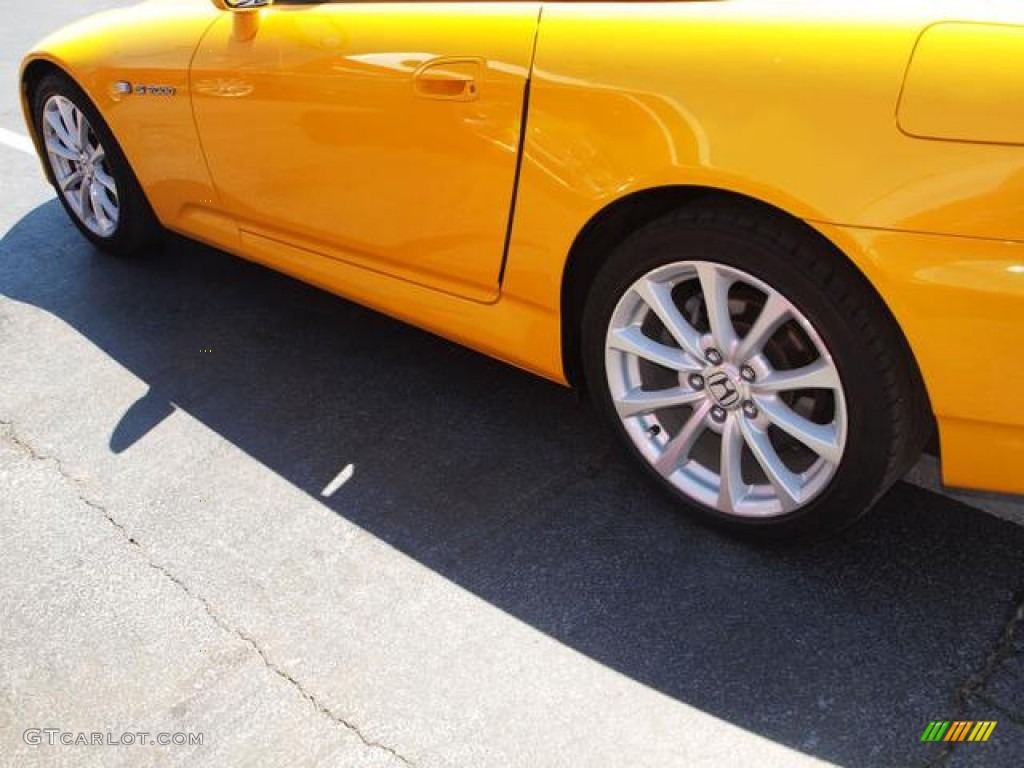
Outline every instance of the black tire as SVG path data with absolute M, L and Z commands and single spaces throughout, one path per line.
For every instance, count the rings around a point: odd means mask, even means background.
M 87 95 L 69 77 L 53 71 L 40 80 L 31 98 L 35 131 L 43 148 L 43 161 L 47 168 L 47 175 L 72 223 L 99 251 L 116 256 L 131 256 L 152 246 L 158 241 L 162 231 L 143 190 L 109 127 Z M 47 128 L 44 113 L 47 104 L 56 97 L 66 99 L 83 114 L 88 122 L 90 141 L 94 138 L 106 156 L 94 166 L 113 180 L 116 190 L 105 192 L 108 202 L 115 201 L 117 210 L 116 222 L 111 228 L 107 219 L 100 223 L 87 204 L 85 214 L 79 214 L 68 197 L 76 191 L 65 192 L 58 183 L 59 163 L 46 149 Z M 86 166 L 80 161 L 70 161 L 65 170 L 83 170 Z M 79 185 L 71 190 L 81 189 L 83 185 Z M 89 174 L 95 173 L 90 165 Z
M 778 215 L 738 204 L 727 203 L 674 212 L 638 230 L 615 249 L 593 283 L 584 312 L 582 338 L 584 373 L 596 407 L 627 449 L 684 508 L 704 522 L 748 537 L 782 539 L 839 531 L 863 515 L 918 457 L 931 424 L 920 376 L 897 325 L 864 277 L 839 253 L 815 233 Z M 713 456 L 715 433 L 688 449 L 680 466 L 665 458 L 673 428 L 699 412 L 665 408 L 650 415 L 620 417 L 610 389 L 624 376 L 663 377 L 658 366 L 637 353 L 631 364 L 620 347 L 608 350 L 610 324 L 631 318 L 629 327 L 668 346 L 682 347 L 648 302 L 632 286 L 643 277 L 666 280 L 673 305 L 693 321 L 692 328 L 711 337 L 704 294 L 697 295 L 684 270 L 695 264 L 694 275 L 702 269 L 731 276 L 745 274 L 778 294 L 814 328 L 804 338 L 827 348 L 818 358 L 838 374 L 839 388 L 800 390 L 791 404 L 825 412 L 822 421 L 844 440 L 838 460 L 806 458 L 792 470 L 795 476 L 816 478 L 821 484 L 802 500 L 784 495 L 750 447 L 750 422 L 738 423 L 752 413 L 762 420 L 763 432 L 796 444 L 777 451 L 775 456 L 814 452 L 765 422 L 769 415 L 757 407 L 754 382 L 760 374 L 730 359 L 728 377 L 742 374 L 744 379 L 723 381 L 705 357 L 700 363 L 717 380 L 714 398 L 708 378 L 674 370 L 666 377 L 673 391 L 705 392 L 706 425 L 726 414 L 717 424 L 719 455 L 723 457 L 726 426 L 736 420 L 734 435 L 743 435 L 741 472 L 722 473 L 720 458 L 716 503 L 709 503 L 703 495 L 704 468 L 692 459 L 700 449 Z M 756 306 L 758 290 L 740 282 L 727 289 L 730 322 L 741 345 L 753 321 L 743 330 L 738 312 L 747 312 L 741 292 Z M 761 348 L 777 356 L 800 354 L 800 335 L 806 325 L 782 325 Z M 760 499 L 764 505 L 778 504 L 778 512 L 759 517 L 736 511 Z M 741 478 L 742 497 L 722 492 L 724 474 Z M 730 390 L 743 388 L 744 406 L 721 407 Z M 654 468 L 659 458 L 668 470 L 668 477 Z M 732 497 L 742 500 L 738 507 L 729 506 Z M 773 488 L 780 501 L 769 500 Z M 761 480 L 746 480 L 758 472 Z

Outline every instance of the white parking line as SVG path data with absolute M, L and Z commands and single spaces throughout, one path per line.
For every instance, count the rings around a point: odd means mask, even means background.
M 354 474 L 354 465 L 349 464 L 335 477 L 321 493 L 321 497 L 328 498 L 332 496 L 347 482 L 351 479 Z
M 31 139 L 26 136 L 4 128 L 0 127 L 0 143 L 6 146 L 25 153 L 35 155 L 35 148 Z

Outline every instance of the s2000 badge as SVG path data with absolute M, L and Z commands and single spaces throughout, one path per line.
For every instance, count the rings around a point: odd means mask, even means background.
M 114 84 L 114 89 L 118 94 L 127 95 L 131 94 L 140 95 L 171 96 L 176 95 L 177 90 L 174 86 L 164 85 L 134 84 L 127 81 L 119 81 Z

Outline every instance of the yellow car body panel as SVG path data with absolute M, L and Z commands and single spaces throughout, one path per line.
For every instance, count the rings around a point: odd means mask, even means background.
M 462 6 L 430 3 L 370 5 L 359 3 L 283 6 L 265 12 L 253 40 L 239 43 L 231 14 L 224 14 L 205 36 L 192 64 L 194 110 L 213 179 L 227 211 L 237 218 L 248 237 L 302 244 L 307 250 L 481 302 L 496 301 L 515 179 L 525 90 L 537 28 L 540 3 L 477 3 L 471 25 Z M 288 147 L 287 152 L 266 153 L 266 146 Z
M 838 247 L 868 278 L 899 323 L 917 359 L 939 427 L 945 480 L 958 485 L 1024 493 L 1024 404 L 1012 397 L 1024 384 L 1024 250 L 1024 148 L 1018 146 L 1020 102 L 1005 99 L 1020 84 L 1024 52 L 1012 44 L 1024 34 L 1024 11 L 1017 2 L 823 3 L 806 0 L 634 3 L 347 3 L 275 7 L 232 17 L 205 0 L 158 0 L 74 26 L 38 45 L 26 62 L 51 61 L 77 80 L 107 117 L 163 225 L 276 268 L 554 380 L 567 381 L 562 345 L 564 280 L 573 245 L 594 219 L 630 197 L 661 189 L 713 189 L 753 198 L 805 222 Z M 175 88 L 174 97 L 118 95 L 113 86 L 120 80 Z M 993 56 L 971 59 L 979 40 L 997 41 L 1001 68 Z M 950 96 L 949 82 L 971 89 Z M 947 115 L 951 103 L 969 114 Z
M 938 424 L 944 482 L 956 486 L 1020 493 L 1024 482 L 1024 431 L 1021 408 L 1015 393 L 1024 392 L 1024 367 L 1016 356 L 1024 338 L 1024 242 L 942 236 L 871 229 L 817 225 L 824 235 L 853 255 L 881 295 L 887 297 L 889 307 L 912 346 L 925 379 Z
M 921 35 L 908 71 L 898 111 L 898 121 L 902 130 L 911 136 L 944 140 L 989 143 L 1024 144 L 1024 69 L 1009 65 L 1024 47 L 1024 27 L 1012 25 L 946 22 L 933 25 Z M 980 83 L 987 83 L 986 87 L 976 87 Z

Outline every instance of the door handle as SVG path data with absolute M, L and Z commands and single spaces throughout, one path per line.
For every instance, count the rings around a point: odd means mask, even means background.
M 417 94 L 425 98 L 465 102 L 479 99 L 479 84 L 484 67 L 484 59 L 468 57 L 459 58 L 451 57 L 444 57 L 430 60 L 419 67 L 413 74 L 414 86 Z

